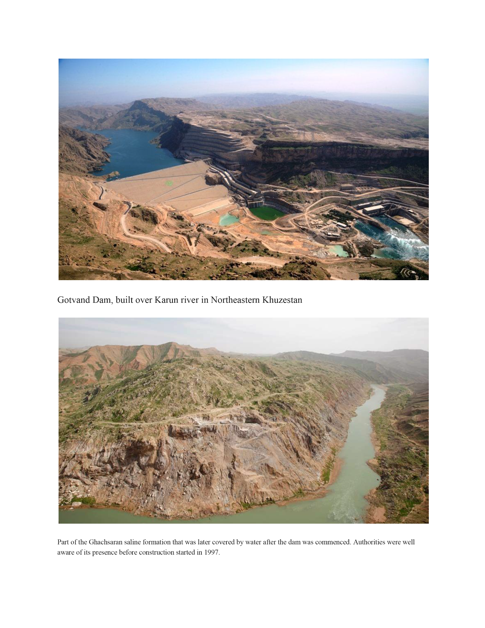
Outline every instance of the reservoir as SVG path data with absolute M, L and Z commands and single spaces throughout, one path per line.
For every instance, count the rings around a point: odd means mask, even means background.
M 373 239 L 383 243 L 385 247 L 376 252 L 374 256 L 392 259 L 407 260 L 413 258 L 429 261 L 429 246 L 420 240 L 413 232 L 386 215 L 374 217 L 377 220 L 391 228 L 389 232 L 383 231 L 369 224 L 356 220 L 354 226 L 360 231 Z
M 104 149 L 110 156 L 110 162 L 106 163 L 101 171 L 91 173 L 98 176 L 107 174 L 118 170 L 120 178 L 128 177 L 183 164 L 183 160 L 175 158 L 169 150 L 159 148 L 150 142 L 157 137 L 158 133 L 128 129 L 111 129 L 96 131 L 80 129 L 105 136 L 110 140 L 110 145 Z
M 172 523 L 363 523 L 368 503 L 365 497 L 370 490 L 378 486 L 380 478 L 366 463 L 376 455 L 371 440 L 371 413 L 380 407 L 385 397 L 385 390 L 373 385 L 371 397 L 360 406 L 350 424 L 347 441 L 337 456 L 344 462 L 336 481 L 329 487 L 328 492 L 324 497 L 308 500 L 296 501 L 283 505 L 269 505 L 255 508 L 234 515 L 210 517 L 194 521 L 178 520 L 169 521 L 147 517 L 142 517 L 112 509 L 97 509 L 59 510 L 59 523 L 153 523 L 157 524 Z

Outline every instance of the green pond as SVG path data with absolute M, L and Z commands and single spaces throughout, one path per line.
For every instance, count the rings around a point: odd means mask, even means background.
M 285 215 L 285 213 L 277 209 L 267 206 L 262 206 L 260 207 L 250 208 L 250 212 L 257 217 L 264 220 L 272 221 L 280 217 Z
M 228 213 L 226 213 L 226 214 L 220 217 L 219 224 L 221 226 L 228 226 L 235 223 L 239 222 L 239 218 Z
M 349 257 L 349 255 L 347 251 L 345 251 L 341 245 L 334 245 L 330 247 L 330 251 L 340 257 Z
M 351 422 L 346 443 L 337 456 L 343 461 L 341 470 L 335 482 L 324 497 L 309 500 L 297 501 L 282 505 L 269 505 L 255 508 L 233 515 L 211 517 L 194 521 L 176 520 L 169 521 L 137 516 L 117 510 L 89 508 L 73 510 L 59 510 L 59 523 L 149 523 L 153 524 L 182 523 L 342 523 L 363 523 L 368 503 L 365 497 L 370 490 L 378 486 L 380 478 L 366 463 L 376 455 L 371 440 L 371 413 L 380 407 L 384 399 L 385 391 L 374 385 L 371 397 L 360 406 Z

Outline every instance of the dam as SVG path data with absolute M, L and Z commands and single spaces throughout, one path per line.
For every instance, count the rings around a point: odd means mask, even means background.
M 219 210 L 229 207 L 232 203 L 228 189 L 223 185 L 207 185 L 205 178 L 210 166 L 203 161 L 196 161 L 168 168 L 108 182 L 105 186 L 139 204 L 153 205 L 160 203 L 178 211 L 186 211 L 195 216 L 215 210 Z

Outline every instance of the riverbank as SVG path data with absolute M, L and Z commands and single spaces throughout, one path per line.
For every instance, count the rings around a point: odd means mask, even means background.
M 377 488 L 373 488 L 366 496 L 367 501 L 369 502 L 365 520 L 366 523 L 386 523 L 386 511 L 385 507 L 377 505 L 376 498 Z M 380 451 L 380 444 L 374 425 L 373 416 L 372 412 L 371 419 L 371 427 L 372 425 L 371 440 L 375 453 L 375 457 L 371 459 L 367 463 L 372 470 L 379 475 L 379 466 L 377 457 Z M 387 397 L 388 386 L 381 386 Z M 383 404 L 387 401 L 385 396 Z
M 367 523 L 428 523 L 428 388 L 427 384 L 391 385 L 387 388 L 386 397 L 381 407 L 373 413 L 372 417 L 375 458 L 369 461 L 369 466 L 382 477 L 381 484 L 367 495 L 369 506 L 366 517 Z
M 82 504 L 74 508 L 71 506 L 59 506 L 59 523 L 81 523 L 78 521 L 62 521 L 61 513 L 75 512 L 79 513 L 83 511 L 93 512 L 94 511 L 112 513 L 118 513 L 122 517 L 124 516 L 131 517 L 136 521 L 125 521 L 129 523 L 188 523 L 213 523 L 214 516 L 209 516 L 197 519 L 187 518 L 183 519 L 179 519 L 156 517 L 148 513 L 135 515 L 131 512 L 112 505 L 92 504 Z M 289 498 L 267 503 L 251 505 L 247 510 L 241 509 L 240 513 L 220 515 L 220 518 L 229 519 L 240 514 L 247 512 L 248 510 L 255 511 L 266 509 L 270 506 L 284 508 L 290 505 L 305 502 L 312 501 L 324 498 L 328 493 L 333 484 L 337 481 L 344 462 L 341 458 L 337 458 L 331 472 L 329 482 L 314 490 L 308 490 L 304 492 L 297 492 Z M 98 523 L 109 523 L 109 521 L 98 521 Z

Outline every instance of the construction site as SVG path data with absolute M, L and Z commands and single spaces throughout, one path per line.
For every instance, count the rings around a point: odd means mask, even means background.
M 240 175 L 240 171 L 226 169 L 220 162 L 207 157 L 178 166 L 103 183 L 101 196 L 107 198 L 112 195 L 124 200 L 126 209 L 123 218 L 124 235 L 152 244 L 159 233 L 164 250 L 170 250 L 167 234 L 181 236 L 191 254 L 217 257 L 229 255 L 231 249 L 246 242 L 258 241 L 270 255 L 295 255 L 319 259 L 373 257 L 386 257 L 386 234 L 391 244 L 396 238 L 395 229 L 410 234 L 427 249 L 428 185 L 390 180 L 389 187 L 379 188 L 371 177 L 354 177 L 355 183 L 341 183 L 325 190 L 309 190 L 304 201 L 293 202 L 286 188 L 262 184 L 250 185 Z M 135 207 L 149 207 L 159 216 L 150 234 L 136 233 L 136 221 L 129 215 Z M 248 256 L 248 262 L 259 264 L 279 264 L 278 259 L 266 259 L 260 249 L 255 256 Z M 419 250 L 417 257 L 426 260 Z M 170 228 L 175 218 L 176 229 Z M 197 145 L 194 138 L 192 149 Z

